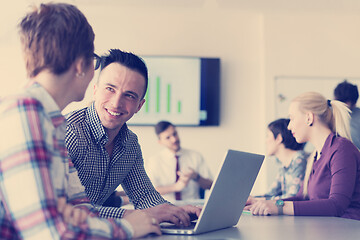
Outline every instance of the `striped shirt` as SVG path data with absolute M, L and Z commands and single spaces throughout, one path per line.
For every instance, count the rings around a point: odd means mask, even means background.
M 70 157 L 78 171 L 81 182 L 85 187 L 86 193 L 92 202 L 101 206 L 114 191 L 121 184 L 126 193 L 136 209 L 142 209 L 152 207 L 166 202 L 153 186 L 145 171 L 144 166 L 141 149 L 136 134 L 129 130 L 125 123 L 114 140 L 114 147 L 111 157 L 106 151 L 105 146 L 108 141 L 108 137 L 92 103 L 89 107 L 70 113 L 67 117 L 68 122 L 65 141 Z M 121 208 L 101 207 L 99 209 L 101 217 L 121 217 L 125 210 Z
M 129 225 L 125 220 L 115 219 L 103 219 L 96 216 L 96 210 L 88 203 L 87 207 L 91 212 L 86 221 L 77 228 L 65 223 L 63 217 L 57 210 L 57 198 L 62 197 L 68 197 L 69 181 L 69 162 L 64 142 L 66 122 L 55 102 L 45 89 L 37 83 L 33 83 L 19 94 L 3 99 L 0 104 L 0 194 L 0 227 L 1 239 L 108 239 L 125 239 L 131 237 L 131 228 L 125 227 Z

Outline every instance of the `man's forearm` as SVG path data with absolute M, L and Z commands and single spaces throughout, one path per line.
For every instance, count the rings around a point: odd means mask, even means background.
M 212 180 L 205 178 L 204 178 L 199 175 L 199 178 L 197 182 L 198 182 L 199 186 L 203 189 L 210 189 L 212 184 Z

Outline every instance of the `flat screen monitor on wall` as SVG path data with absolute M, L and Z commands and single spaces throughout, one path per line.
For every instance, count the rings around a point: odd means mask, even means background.
M 169 121 L 178 126 L 219 126 L 220 86 L 220 59 L 216 58 L 186 57 L 150 56 L 142 56 L 148 68 L 149 76 L 148 88 L 145 97 L 145 102 L 141 110 L 128 121 L 128 125 L 154 125 L 159 121 L 164 120 Z

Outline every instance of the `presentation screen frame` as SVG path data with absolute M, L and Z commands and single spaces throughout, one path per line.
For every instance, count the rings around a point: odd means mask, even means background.
M 214 58 L 193 57 L 175 56 L 141 56 L 145 62 L 148 68 L 149 76 L 148 88 L 145 97 L 145 102 L 141 110 L 130 119 L 127 124 L 130 126 L 154 126 L 158 121 L 167 120 L 178 126 L 219 126 L 220 122 L 220 58 Z

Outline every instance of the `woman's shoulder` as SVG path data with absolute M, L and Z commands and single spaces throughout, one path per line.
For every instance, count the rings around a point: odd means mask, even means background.
M 309 153 L 306 152 L 302 150 L 297 150 L 291 162 L 290 166 L 293 168 L 306 167 L 308 156 L 309 158 Z
M 297 153 L 296 154 L 295 156 L 299 158 L 306 159 L 309 157 L 310 153 L 309 153 L 304 150 L 299 150 L 295 152 Z
M 306 162 L 310 154 L 310 153 L 307 152 L 303 150 L 299 150 L 295 151 L 295 154 L 294 154 L 292 159 L 295 160 L 297 160 L 298 164 L 300 162 Z
M 336 137 L 335 137 L 331 145 L 332 152 L 336 152 L 335 151 L 341 154 L 347 155 L 348 154 L 355 154 L 360 160 L 360 153 L 358 148 L 353 144 L 351 140 L 348 139 L 343 137 L 338 136 Z
M 332 142 L 332 145 L 339 148 L 341 145 L 341 148 L 345 148 L 343 147 L 350 149 L 348 150 L 354 149 L 352 150 L 357 150 L 356 146 L 354 145 L 352 141 L 344 137 L 339 136 L 335 136 Z

